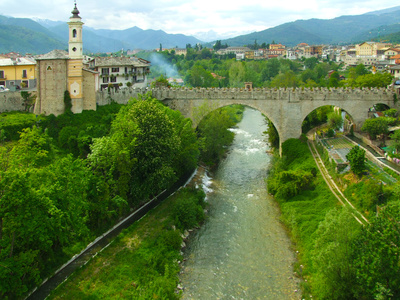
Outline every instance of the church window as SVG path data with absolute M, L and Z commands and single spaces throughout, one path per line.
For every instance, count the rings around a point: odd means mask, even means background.
M 75 47 L 71 49 L 74 50 L 72 51 L 76 52 L 77 48 Z
M 76 38 L 77 36 L 77 30 L 75 29 L 74 28 L 72 32 L 73 38 Z
M 51 65 L 50 67 L 49 65 L 47 68 L 48 71 L 51 71 L 52 69 Z

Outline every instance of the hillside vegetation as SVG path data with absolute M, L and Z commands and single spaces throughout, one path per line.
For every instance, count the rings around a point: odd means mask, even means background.
M 332 299 L 396 299 L 400 296 L 399 281 L 400 269 L 398 249 L 400 242 L 400 204 L 397 193 L 391 198 L 389 193 L 386 200 L 380 204 L 379 214 L 370 216 L 370 223 L 364 226 L 356 222 L 352 214 L 340 205 L 330 191 L 317 171 L 315 164 L 306 144 L 305 140 L 290 139 L 282 145 L 283 158 L 276 158 L 267 180 L 268 191 L 275 196 L 281 207 L 284 222 L 289 226 L 293 239 L 299 252 L 299 264 L 296 271 L 304 280 L 302 284 L 303 298 Z M 364 198 L 380 188 L 378 183 L 365 178 L 363 184 L 376 185 L 370 189 L 352 189 L 353 195 Z

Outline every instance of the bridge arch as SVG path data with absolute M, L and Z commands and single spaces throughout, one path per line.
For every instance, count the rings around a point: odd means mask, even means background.
M 197 116 L 192 116 L 193 123 L 193 127 L 197 127 L 203 118 L 213 111 L 230 105 L 237 105 L 237 104 L 241 105 L 257 110 L 263 115 L 269 119 L 274 125 L 278 133 L 279 139 L 281 139 L 281 135 L 279 131 L 280 130 L 276 125 L 277 120 L 274 120 L 274 116 L 269 112 L 271 111 L 264 111 L 265 108 L 260 107 L 257 105 L 251 104 L 247 102 L 233 101 L 230 103 L 211 100 L 203 101 L 205 102 L 201 105 L 207 104 L 208 105 L 208 109 L 202 111 L 204 112 Z M 197 113 L 196 112 L 196 107 L 192 113 L 193 114 Z
M 193 110 L 201 106 L 206 102 L 213 103 L 214 109 L 233 104 L 239 104 L 248 106 L 258 110 L 270 119 L 274 124 L 278 132 L 281 144 L 289 138 L 296 138 L 300 137 L 302 123 L 306 116 L 319 107 L 327 105 L 331 105 L 339 107 L 351 115 L 356 126 L 356 130 L 360 130 L 364 122 L 368 117 L 368 112 L 370 107 L 377 103 L 381 103 L 397 109 L 396 94 L 393 89 L 379 89 L 375 88 L 360 89 L 344 88 L 330 89 L 326 88 L 308 89 L 299 88 L 263 89 L 254 89 L 250 90 L 238 89 L 204 88 L 198 88 L 194 89 L 184 88 L 171 89 L 167 88 L 157 88 L 152 90 L 153 97 L 157 98 L 173 109 L 179 110 L 184 116 L 192 119 L 195 127 L 199 122 L 193 114 Z

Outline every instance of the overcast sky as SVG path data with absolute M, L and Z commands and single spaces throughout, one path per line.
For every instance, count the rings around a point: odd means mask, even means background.
M 77 0 L 77 6 L 83 21 L 87 26 L 99 29 L 124 29 L 136 26 L 142 29 L 161 29 L 168 33 L 181 33 L 190 35 L 211 30 L 219 33 L 236 32 L 250 32 L 262 30 L 295 20 L 312 18 L 329 19 L 343 15 L 355 15 L 396 6 L 396 2 L 385 0 L 378 1 L 360 0 L 282 0 L 274 1 L 256 0 L 248 1 L 228 0 L 224 1 L 212 0 L 145 0 L 140 1 L 118 0 Z M 74 0 L 57 0 L 53 2 L 48 0 L 0 0 L 0 14 L 5 16 L 18 17 L 34 17 L 59 21 L 68 21 L 74 6 Z

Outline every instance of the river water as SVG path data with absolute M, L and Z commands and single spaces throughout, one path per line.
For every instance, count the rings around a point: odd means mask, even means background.
M 208 218 L 201 228 L 190 236 L 184 255 L 185 260 L 180 278 L 183 289 L 183 299 L 300 299 L 299 283 L 293 273 L 294 254 L 291 248 L 291 243 L 279 219 L 279 210 L 272 197 L 268 195 L 264 182 L 271 157 L 266 151 L 268 150 L 262 134 L 267 128 L 264 118 L 258 111 L 246 107 L 242 121 L 238 124 L 238 128 L 232 129 L 235 133 L 235 139 L 226 158 L 220 165 L 211 182 L 212 191 L 208 195 L 209 209 Z

